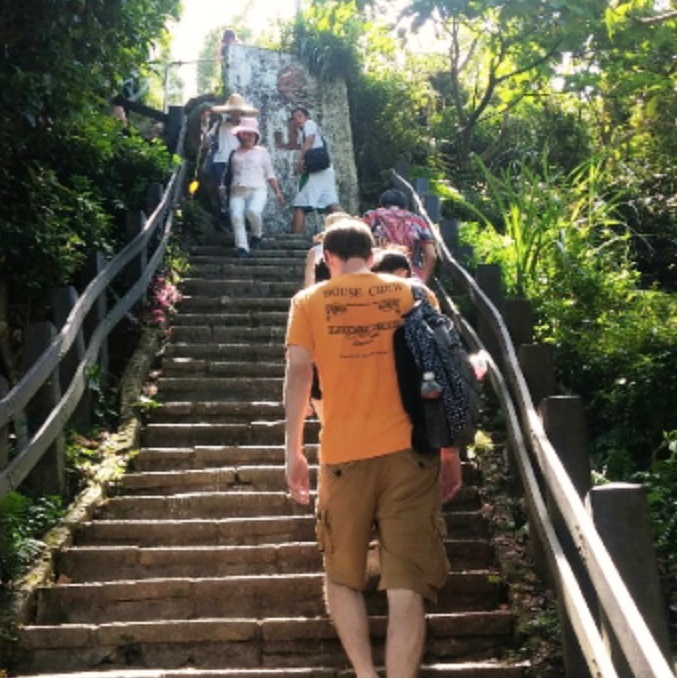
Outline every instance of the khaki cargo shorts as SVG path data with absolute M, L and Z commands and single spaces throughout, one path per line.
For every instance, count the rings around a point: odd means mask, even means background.
M 439 476 L 440 464 L 439 455 L 420 455 L 410 449 L 394 453 L 369 459 L 333 465 L 321 465 L 319 475 L 318 502 L 316 517 L 316 531 L 327 577 L 333 582 L 358 590 L 364 589 L 367 579 L 367 558 L 370 542 L 374 537 L 378 542 L 380 579 L 379 589 L 411 589 L 435 603 L 438 589 L 444 584 L 449 566 L 444 545 L 445 524 L 440 512 Z

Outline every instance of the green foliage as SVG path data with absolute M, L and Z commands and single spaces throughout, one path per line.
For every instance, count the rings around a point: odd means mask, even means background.
M 60 497 L 50 496 L 34 500 L 17 492 L 13 492 L 0 499 L 0 581 L 4 583 L 16 578 L 22 574 L 27 567 L 42 550 L 45 544 L 39 539 L 49 528 L 56 524 L 64 513 Z
M 484 215 L 461 235 L 465 242 L 473 245 L 479 261 L 500 263 L 508 293 L 531 298 L 540 321 L 537 331 L 540 340 L 555 346 L 560 381 L 564 390 L 580 394 L 589 409 L 593 448 L 598 462 L 614 478 L 626 477 L 636 466 L 642 467 L 664 431 L 676 428 L 675 414 L 670 404 L 677 398 L 677 387 L 666 377 L 677 368 L 677 300 L 663 293 L 638 287 L 639 276 L 629 256 L 629 233 L 619 217 L 623 196 L 610 194 L 613 166 L 593 159 L 568 175 L 551 175 L 546 165 L 538 173 L 524 165 L 517 176 L 494 177 L 485 169 L 487 186 L 502 218 L 496 226 Z
M 352 4 L 331 1 L 312 5 L 303 15 L 298 15 L 281 37 L 283 49 L 291 49 L 306 66 L 311 74 L 322 82 L 329 83 L 337 79 L 353 80 L 359 73 L 361 61 L 358 46 L 365 33 L 365 27 L 359 15 Z
M 431 136 L 420 124 L 432 108 L 433 92 L 426 77 L 438 64 L 434 58 L 415 57 L 400 48 L 395 38 L 390 35 L 386 25 L 377 23 L 359 12 L 354 2 L 331 1 L 314 4 L 302 15 L 297 17 L 282 35 L 282 48 L 296 53 L 317 78 L 328 83 L 337 78 L 342 78 L 347 82 L 355 157 L 363 200 L 369 207 L 373 205 L 387 180 L 383 175 L 401 159 L 424 161 L 432 146 Z
M 677 514 L 674 509 L 677 504 L 677 430 L 672 430 L 664 433 L 663 441 L 649 469 L 637 474 L 634 479 L 644 485 L 654 530 L 654 538 L 659 564 L 661 578 L 668 597 L 674 603 L 677 599 L 677 552 L 674 546 L 677 541 Z
M 46 291 L 53 286 L 66 285 L 85 257 L 96 250 L 108 254 L 115 245 L 114 216 L 124 209 L 142 208 L 140 181 L 164 177 L 169 164 L 168 157 L 160 158 L 159 150 L 142 148 L 144 142 L 121 133 L 120 124 L 109 115 L 109 101 L 132 71 L 142 68 L 154 40 L 163 33 L 165 20 L 176 15 L 179 0 L 129 0 L 123 4 L 80 0 L 37 0 L 31 4 L 4 3 L 0 25 L 0 151 L 0 274 L 7 279 L 13 305 L 23 307 L 22 317 L 40 319 Z

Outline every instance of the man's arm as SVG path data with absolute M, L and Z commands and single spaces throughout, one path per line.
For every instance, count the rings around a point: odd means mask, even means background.
M 460 458 L 460 452 L 458 448 L 442 448 L 440 452 L 441 456 L 441 499 L 443 504 L 449 501 L 458 491 L 462 485 L 462 466 Z
M 284 388 L 285 424 L 285 445 L 286 477 L 290 495 L 294 501 L 303 504 L 309 503 L 310 484 L 308 464 L 303 450 L 303 437 L 306 413 L 309 400 L 312 381 L 312 358 L 310 352 L 301 346 L 291 345 L 287 347 L 287 358 Z

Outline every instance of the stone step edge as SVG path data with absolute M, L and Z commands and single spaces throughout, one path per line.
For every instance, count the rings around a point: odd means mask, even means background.
M 24 625 L 20 631 L 23 650 L 47 647 L 51 649 L 80 648 L 102 644 L 138 642 L 154 643 L 179 642 L 191 643 L 205 639 L 212 641 L 243 642 L 258 638 L 293 640 L 308 640 L 310 626 L 314 638 L 337 638 L 334 626 L 327 615 L 310 618 L 299 617 L 236 618 L 168 619 L 147 621 L 111 622 L 96 624 L 73 623 L 67 624 Z M 507 610 L 493 610 L 426 614 L 426 632 L 429 640 L 450 635 L 449 626 L 453 627 L 451 634 L 458 637 L 498 634 L 497 627 L 504 629 L 501 633 L 511 633 L 513 614 Z M 378 615 L 369 615 L 370 634 L 376 638 L 384 638 L 387 630 L 387 617 Z
M 354 673 L 350 670 L 316 667 L 318 668 L 250 669 L 189 669 L 169 670 L 157 669 L 93 671 L 70 673 L 31 674 L 30 676 L 15 676 L 15 678 L 284 678 L 297 676 L 301 678 L 354 678 Z M 472 675 L 476 673 L 483 678 L 500 678 L 503 672 L 509 669 L 518 670 L 526 670 L 532 665 L 528 662 L 463 662 L 451 664 L 447 663 L 421 666 L 420 675 L 424 678 L 438 674 L 451 675 Z

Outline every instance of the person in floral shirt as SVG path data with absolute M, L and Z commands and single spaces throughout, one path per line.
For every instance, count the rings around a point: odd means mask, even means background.
M 437 257 L 433 235 L 426 221 L 420 216 L 406 209 L 407 201 L 405 194 L 397 189 L 388 189 L 380 196 L 379 208 L 367 211 L 361 218 L 371 229 L 378 246 L 383 247 L 392 244 L 405 247 L 412 264 L 414 275 L 423 281 L 427 283 L 434 269 Z

